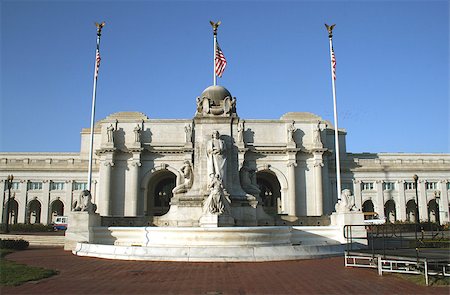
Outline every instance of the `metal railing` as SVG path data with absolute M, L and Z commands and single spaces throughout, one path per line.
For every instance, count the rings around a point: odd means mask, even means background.
M 344 227 L 344 236 L 347 241 L 347 247 L 345 253 L 345 267 L 358 267 L 378 269 L 378 274 L 381 275 L 385 272 L 392 272 L 410 274 L 423 274 L 427 285 L 429 284 L 429 276 L 437 276 L 450 277 L 450 232 L 437 225 L 429 224 L 385 224 L 381 225 L 349 225 Z

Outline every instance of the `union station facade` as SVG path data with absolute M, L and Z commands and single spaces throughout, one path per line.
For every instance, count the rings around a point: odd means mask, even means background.
M 274 224 L 287 221 L 305 225 L 326 224 L 328 216 L 334 211 L 337 201 L 334 144 L 334 125 L 312 113 L 290 112 L 275 120 L 249 120 L 238 117 L 236 100 L 224 86 L 210 86 L 197 98 L 194 118 L 188 119 L 153 119 L 140 112 L 122 112 L 113 114 L 95 123 L 92 198 L 104 224 L 145 225 L 165 226 L 164 217 L 173 205 L 180 202 L 175 195 L 184 180 L 183 166 L 187 163 L 194 167 L 206 158 L 205 143 L 216 130 L 229 151 L 227 180 L 233 206 L 240 201 L 232 199 L 241 189 L 252 195 L 259 194 L 256 200 Z M 367 217 L 376 215 L 390 222 L 416 222 L 416 198 L 420 220 L 444 224 L 449 222 L 450 174 L 450 154 L 362 153 L 351 153 L 346 150 L 346 133 L 342 128 L 339 132 L 342 189 L 349 189 L 355 197 L 356 209 L 365 212 Z M 3 207 L 0 218 L 5 223 L 8 206 L 10 223 L 52 223 L 56 216 L 67 215 L 74 201 L 87 186 L 90 129 L 82 129 L 81 134 L 81 149 L 79 153 L 22 153 L 6 152 L 0 153 L 0 188 Z M 200 182 L 197 189 L 195 179 L 206 173 L 200 168 L 194 170 L 194 186 L 202 197 L 205 190 Z M 9 174 L 15 176 L 9 193 L 6 180 Z M 417 188 L 412 175 L 418 175 Z M 196 226 L 195 221 L 189 222 L 185 226 Z

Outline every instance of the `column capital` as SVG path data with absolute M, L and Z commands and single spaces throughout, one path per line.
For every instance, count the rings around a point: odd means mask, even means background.
M 320 168 L 324 167 L 324 163 L 322 162 L 318 162 L 318 161 L 314 163 L 313 166 L 316 167 L 320 167 Z
M 115 165 L 113 161 L 111 160 L 109 161 L 105 161 L 103 164 L 103 165 L 109 167 L 107 166 L 112 167 Z
M 295 162 L 289 162 L 287 165 L 287 167 L 295 167 L 293 168 L 297 167 L 297 163 Z
M 140 161 L 134 160 L 132 161 L 131 161 L 130 165 L 133 167 L 140 167 L 142 165 Z
M 266 165 L 265 163 L 263 167 L 264 169 L 265 170 L 269 170 L 271 167 L 271 165 L 266 163 Z

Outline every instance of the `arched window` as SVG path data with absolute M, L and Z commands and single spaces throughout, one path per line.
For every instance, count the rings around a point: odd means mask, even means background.
M 364 219 L 372 219 L 376 217 L 375 215 L 373 202 L 371 200 L 367 200 L 363 203 L 362 208 L 362 210 L 364 214 Z
M 154 176 L 150 179 L 149 183 L 147 201 L 147 216 L 160 216 L 165 214 L 169 211 L 170 205 L 170 201 L 173 195 L 172 192 L 173 189 L 176 185 L 176 176 L 171 172 L 167 170 L 162 170 L 154 174 Z
M 430 222 L 439 223 L 439 206 L 435 199 L 431 199 L 433 200 L 430 200 L 427 207 L 428 207 L 428 221 Z
M 36 199 L 29 202 L 27 213 L 27 223 L 31 223 L 32 224 L 41 222 L 41 203 L 37 200 Z
M 417 222 L 416 215 L 416 202 L 413 200 L 409 200 L 406 205 L 406 211 L 407 221 L 410 222 L 414 223 Z
M 15 199 L 11 198 L 9 202 L 9 224 L 17 224 L 18 222 L 18 203 Z M 6 212 L 7 205 L 4 209 L 5 211 L 3 212 Z M 6 223 L 6 219 L 4 222 Z
M 56 216 L 63 216 L 64 214 L 64 205 L 61 200 L 56 200 L 54 201 L 53 201 L 51 206 L 52 222 L 53 222 L 56 220 Z
M 385 207 L 384 209 L 387 222 L 394 223 L 396 220 L 396 212 L 395 203 L 393 200 L 389 200 L 385 203 Z
M 261 191 L 259 196 L 261 197 L 263 207 L 266 213 L 270 215 L 276 215 L 281 212 L 281 199 L 280 184 L 275 174 L 268 170 L 259 171 L 256 176 L 258 185 Z
M 365 212 L 374 212 L 374 206 L 372 201 L 371 200 L 367 200 L 363 203 L 362 207 L 362 211 Z

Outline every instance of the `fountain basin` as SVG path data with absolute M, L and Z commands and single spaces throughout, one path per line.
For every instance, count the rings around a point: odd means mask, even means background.
M 342 255 L 344 247 L 341 242 L 335 239 L 340 231 L 339 227 L 301 227 L 279 226 L 263 226 L 259 227 L 227 227 L 211 228 L 189 227 L 93 227 L 94 242 L 88 243 L 77 243 L 73 253 L 77 255 L 113 259 L 163 261 L 222 262 L 233 261 L 268 261 L 306 259 Z

